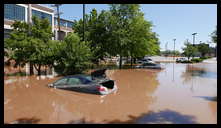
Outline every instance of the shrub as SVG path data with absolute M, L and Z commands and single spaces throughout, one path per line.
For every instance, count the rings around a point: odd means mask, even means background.
M 186 60 L 181 62 L 179 63 L 192 63 L 192 61 Z
M 81 72 L 88 68 L 89 68 L 90 64 L 90 60 L 89 62 L 91 55 L 90 49 L 88 46 L 87 42 L 81 42 L 79 37 L 77 34 L 73 33 L 65 37 L 64 41 L 61 47 L 59 57 L 60 55 L 60 59 L 59 59 L 57 64 L 55 67 L 55 71 L 63 75 L 69 75 L 79 73 L 83 73 Z
M 208 59 L 213 57 L 206 56 L 204 57 L 200 57 L 200 59 Z
M 200 58 L 194 58 L 190 60 L 192 61 L 190 62 L 196 62 L 194 63 L 202 62 L 204 60 Z

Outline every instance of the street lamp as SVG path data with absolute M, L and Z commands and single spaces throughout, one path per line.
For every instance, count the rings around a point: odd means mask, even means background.
M 165 45 L 165 52 L 167 58 L 167 49 L 168 41 Z
M 193 36 L 193 46 L 195 42 L 195 35 L 198 33 L 194 33 L 192 34 Z
M 174 43 L 174 54 L 173 61 L 175 58 L 175 43 L 176 39 L 173 39 Z

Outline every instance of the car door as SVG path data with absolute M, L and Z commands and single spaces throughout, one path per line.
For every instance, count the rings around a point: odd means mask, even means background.
M 143 68 L 149 68 L 149 63 L 144 63 L 143 66 Z
M 67 85 L 68 87 L 67 88 L 76 90 L 74 89 L 79 90 L 81 89 L 81 80 L 80 82 L 79 78 L 73 77 L 71 79 L 70 77 L 67 81 Z

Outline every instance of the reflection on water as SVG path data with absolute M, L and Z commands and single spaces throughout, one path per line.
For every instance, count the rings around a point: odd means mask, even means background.
M 107 76 L 116 81 L 118 87 L 118 91 L 109 95 L 102 96 L 58 89 L 48 88 L 47 85 L 48 84 L 60 78 L 61 77 L 56 77 L 52 78 L 43 76 L 24 76 L 20 77 L 16 76 L 8 76 L 4 78 L 4 122 L 7 123 L 85 123 L 165 123 L 217 123 L 216 117 L 217 115 L 216 101 L 211 100 L 207 97 L 216 97 L 217 85 L 216 77 L 212 76 L 210 72 L 214 75 L 216 74 L 216 66 L 212 64 L 193 64 L 191 68 L 189 64 L 175 64 L 167 63 L 164 70 L 144 69 L 134 69 L 112 70 L 107 70 Z M 195 71 L 201 72 L 200 73 L 193 75 Z M 191 86 L 195 91 L 191 91 Z M 202 74 L 206 74 L 202 78 Z
M 200 67 L 192 66 L 192 69 L 191 66 L 188 65 L 186 68 L 186 73 L 190 73 L 191 76 L 197 76 L 207 78 L 215 78 L 216 80 L 217 76 L 217 72 L 211 71 L 209 71 L 205 68 Z
M 150 109 L 155 113 L 169 109 L 176 112 L 182 113 L 182 115 L 187 115 L 192 116 L 195 118 L 194 122 L 199 123 L 217 123 L 217 121 L 214 117 L 214 111 L 217 112 L 215 108 L 208 105 L 212 103 L 217 104 L 217 102 L 213 100 L 202 100 L 204 99 L 199 97 L 213 97 L 217 95 L 217 79 L 211 76 L 207 77 L 202 77 L 201 74 L 196 75 L 192 75 L 194 71 L 198 70 L 200 73 L 203 69 L 203 74 L 211 75 L 210 71 L 213 72 L 213 75 L 217 73 L 216 68 L 216 64 L 206 64 L 202 63 L 196 64 L 175 64 L 169 63 L 171 64 L 167 64 L 166 69 L 158 74 L 158 80 L 160 85 L 157 89 L 153 95 L 157 97 L 157 101 L 151 105 Z M 154 115 L 149 115 L 147 121 L 156 119 Z M 158 121 L 153 121 L 158 123 Z M 177 123 L 179 122 L 177 119 Z M 182 122 L 185 123 L 185 121 Z

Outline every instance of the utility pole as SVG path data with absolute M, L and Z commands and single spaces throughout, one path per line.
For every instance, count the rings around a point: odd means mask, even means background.
M 83 41 L 85 41 L 85 4 L 83 4 Z
M 167 58 L 167 49 L 168 41 L 165 45 L 165 52 Z
M 173 39 L 174 43 L 174 54 L 173 61 L 175 58 L 175 43 L 176 39 Z
M 60 15 L 63 13 L 59 11 L 59 7 L 63 4 L 55 4 L 53 5 L 52 6 L 52 7 L 56 7 L 57 11 L 56 15 L 57 15 L 58 31 L 58 40 L 61 40 L 60 33 L 61 32 L 60 27 Z

